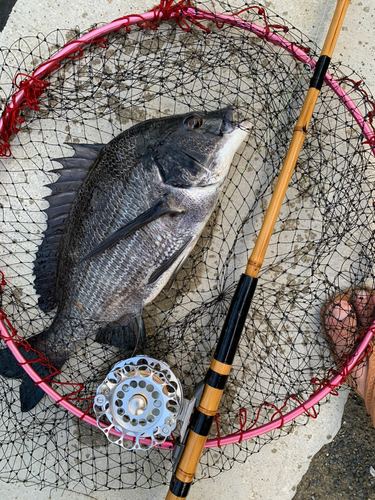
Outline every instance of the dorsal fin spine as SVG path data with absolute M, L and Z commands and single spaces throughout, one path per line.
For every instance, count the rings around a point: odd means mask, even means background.
M 56 292 L 57 266 L 58 251 L 65 224 L 72 204 L 78 191 L 90 169 L 94 164 L 105 144 L 69 144 L 74 150 L 74 156 L 66 158 L 58 158 L 54 160 L 62 164 L 63 168 L 51 171 L 60 175 L 57 181 L 47 185 L 53 192 L 44 198 L 49 202 L 49 207 L 45 211 L 47 218 L 47 228 L 44 232 L 44 238 L 37 252 L 34 263 L 35 289 L 40 296 L 38 302 L 41 309 L 45 312 L 52 310 L 57 305 Z

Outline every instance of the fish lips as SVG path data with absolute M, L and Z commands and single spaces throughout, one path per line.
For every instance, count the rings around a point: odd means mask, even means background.
M 220 131 L 223 135 L 232 133 L 235 129 L 239 128 L 246 129 L 250 130 L 252 128 L 252 124 L 248 121 L 244 120 L 240 122 L 234 122 L 233 118 L 233 114 L 234 106 L 228 106 L 225 111 L 220 129 Z
M 226 134 L 230 133 L 234 130 L 233 115 L 233 106 L 228 106 L 225 111 L 220 129 L 221 134 Z

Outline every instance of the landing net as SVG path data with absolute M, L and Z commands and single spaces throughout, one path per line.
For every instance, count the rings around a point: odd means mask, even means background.
M 183 385 L 185 397 L 191 397 L 194 388 L 205 376 L 233 293 L 260 228 L 305 95 L 318 52 L 312 40 L 271 11 L 249 4 L 232 7 L 226 2 L 202 2 L 168 10 L 164 21 L 156 9 L 149 17 L 125 18 L 77 50 L 73 44 L 68 45 L 68 54 L 43 78 L 27 76 L 65 45 L 86 33 L 56 30 L 47 36 L 25 37 L 1 52 L 1 102 L 5 108 L 20 87 L 26 92 L 23 102 L 13 104 L 24 109 L 8 118 L 8 133 L 2 133 L 1 186 L 1 245 L 0 268 L 4 276 L 0 307 L 21 339 L 26 339 L 48 327 L 55 313 L 44 314 L 37 306 L 32 265 L 46 227 L 47 185 L 58 179 L 52 159 L 73 155 L 68 143 L 106 143 L 125 129 L 145 119 L 234 105 L 238 119 L 248 119 L 254 125 L 250 138 L 235 156 L 224 192 L 193 253 L 169 289 L 163 291 L 143 313 L 148 341 L 141 353 L 168 363 Z M 335 368 L 320 327 L 320 310 L 329 296 L 349 286 L 374 286 L 374 212 L 373 199 L 375 134 L 372 124 L 375 106 L 368 89 L 348 67 L 334 63 L 329 69 L 333 79 L 326 79 L 300 156 L 273 233 L 226 391 L 210 434 L 211 446 L 203 455 L 197 477 L 213 477 L 248 457 L 318 414 L 320 403 L 296 420 L 262 436 L 243 441 L 240 435 L 298 407 L 320 387 Z M 103 433 L 45 397 L 29 414 L 20 412 L 18 381 L 2 377 L 0 389 L 1 413 L 0 478 L 5 481 L 35 481 L 42 487 L 65 487 L 80 492 L 140 487 L 147 488 L 169 483 L 172 442 L 166 448 L 130 453 L 108 442 Z M 98 344 L 91 338 L 77 348 L 52 386 L 89 418 L 96 389 L 115 363 L 125 358 L 120 349 Z M 224 437 L 237 432 L 241 442 L 222 446 Z M 236 16 L 228 25 L 212 11 Z M 346 347 L 349 355 L 355 347 L 354 341 Z

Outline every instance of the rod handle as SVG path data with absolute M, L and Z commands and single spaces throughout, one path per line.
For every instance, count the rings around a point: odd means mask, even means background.
M 198 406 L 193 413 L 189 428 L 186 444 L 180 460 L 171 481 L 169 490 L 166 500 L 183 499 L 187 497 L 193 479 L 206 441 L 213 421 L 218 409 L 238 345 L 244 325 L 256 287 L 257 279 L 242 274 L 231 303 L 211 365 L 205 378 L 205 384 L 202 396 Z

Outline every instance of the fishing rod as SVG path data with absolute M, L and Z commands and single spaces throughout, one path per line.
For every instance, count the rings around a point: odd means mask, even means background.
M 240 279 L 233 297 L 211 364 L 204 381 L 205 383 L 201 399 L 192 416 L 186 437 L 180 447 L 182 452 L 171 480 L 166 500 L 177 500 L 186 498 L 188 494 L 212 423 L 217 411 L 241 336 L 243 328 L 257 284 L 258 277 L 274 227 L 291 177 L 308 130 L 309 125 L 342 25 L 350 0 L 338 0 L 328 33 L 320 56 L 317 62 L 302 109 L 293 133 L 292 139 L 258 237 L 244 272 Z

